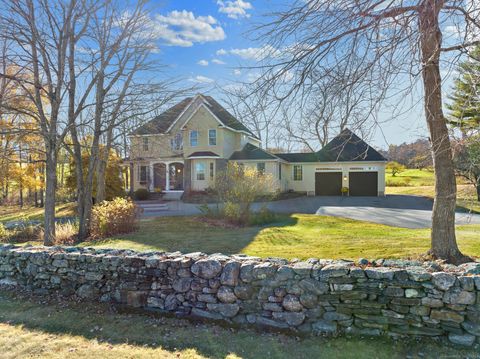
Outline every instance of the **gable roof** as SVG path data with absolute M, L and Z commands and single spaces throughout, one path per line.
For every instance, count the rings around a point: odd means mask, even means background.
M 324 162 L 365 161 L 386 161 L 386 159 L 377 151 L 348 129 L 345 129 L 318 152 L 319 161 Z
M 131 132 L 131 135 L 137 135 L 158 134 L 165 133 L 168 129 L 175 121 L 178 117 L 187 107 L 192 101 L 192 97 L 188 97 L 183 100 L 165 111 L 148 122 Z
M 229 159 L 232 160 L 277 160 L 279 159 L 275 156 L 260 148 L 249 143 L 247 143 L 242 150 L 234 152 Z
M 231 114 L 213 98 L 210 96 L 203 96 L 208 102 L 207 106 L 215 115 L 222 123 L 224 125 L 228 127 L 238 131 L 242 131 L 247 133 L 254 138 L 258 139 L 259 138 L 242 123 L 238 120 Z
M 173 124 L 178 120 L 181 115 L 188 107 L 192 103 L 194 98 L 188 97 L 168 109 L 145 124 L 134 130 L 130 135 L 142 135 L 167 133 Z M 255 138 L 258 139 L 258 137 L 244 125 L 232 115 L 211 96 L 196 95 L 204 100 L 203 103 L 217 118 L 223 125 L 237 131 L 242 131 Z
M 275 155 L 289 162 L 346 162 L 369 161 L 386 161 L 386 159 L 377 151 L 348 129 L 345 129 L 318 152 L 302 153 L 284 153 L 277 154 Z

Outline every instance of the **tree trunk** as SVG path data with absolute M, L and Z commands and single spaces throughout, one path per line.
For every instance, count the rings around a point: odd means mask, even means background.
M 55 195 L 57 178 L 56 169 L 57 162 L 56 141 L 55 138 L 46 144 L 46 172 L 45 176 L 46 180 L 45 203 L 44 235 L 44 245 L 49 246 L 53 245 L 55 240 Z
M 97 165 L 97 169 L 96 174 L 97 178 L 96 189 L 96 203 L 100 203 L 104 201 L 106 197 L 106 172 L 108 151 L 106 154 L 107 149 L 105 148 L 106 151 L 101 151 Z
M 480 203 L 480 183 L 478 184 L 477 184 L 475 188 L 476 188 L 477 197 L 477 201 L 479 201 Z
M 446 260 L 453 263 L 463 262 L 468 259 L 460 252 L 456 242 L 455 231 L 456 185 L 450 140 L 446 121 L 442 110 L 441 79 L 439 66 L 442 35 L 439 26 L 439 11 L 442 6 L 441 1 L 431 0 L 423 0 L 420 11 L 420 43 L 423 66 L 422 71 L 424 90 L 424 103 L 426 119 L 430 135 L 435 176 L 435 195 L 432 216 L 431 245 L 430 254 L 434 257 Z

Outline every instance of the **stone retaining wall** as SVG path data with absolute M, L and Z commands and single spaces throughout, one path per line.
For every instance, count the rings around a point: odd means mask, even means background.
M 392 335 L 444 337 L 457 344 L 470 345 L 480 342 L 480 263 L 470 263 L 459 267 L 432 262 L 398 261 L 382 260 L 371 263 L 311 259 L 304 262 L 290 262 L 280 259 L 263 259 L 244 256 L 207 255 L 200 253 L 138 253 L 131 251 L 82 249 L 73 247 L 59 248 L 2 246 L 0 250 L 0 284 L 18 285 L 42 294 L 60 293 L 67 296 L 72 295 L 95 301 L 112 301 L 135 307 L 153 308 L 181 315 L 225 321 L 229 323 L 261 326 L 317 334 L 334 334 L 345 333 L 374 335 L 387 334 Z

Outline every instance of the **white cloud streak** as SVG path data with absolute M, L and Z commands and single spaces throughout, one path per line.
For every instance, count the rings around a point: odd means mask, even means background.
M 234 19 L 245 18 L 249 18 L 250 14 L 246 11 L 252 9 L 253 7 L 250 2 L 241 0 L 237 0 L 227 1 L 217 0 L 217 4 L 219 7 L 219 12 L 226 14 L 230 18 Z
M 175 10 L 165 15 L 156 15 L 151 20 L 151 27 L 152 35 L 158 39 L 163 41 L 164 45 L 173 46 L 189 47 L 197 43 L 201 43 L 224 40 L 226 36 L 224 31 L 215 18 L 211 16 L 195 16 L 192 12 L 184 10 L 180 11 Z

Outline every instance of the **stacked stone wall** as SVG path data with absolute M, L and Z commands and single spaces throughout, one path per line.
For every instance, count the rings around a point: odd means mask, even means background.
M 75 296 L 94 301 L 111 301 L 133 307 L 171 312 L 178 315 L 217 320 L 239 325 L 252 325 L 305 333 L 334 335 L 343 333 L 376 335 L 447 337 L 453 343 L 465 345 L 480 343 L 480 263 L 471 263 L 459 266 L 445 265 L 435 262 L 381 260 L 372 263 L 310 259 L 306 261 L 291 262 L 281 259 L 265 259 L 243 256 L 208 255 L 201 253 L 137 253 L 132 251 L 110 250 L 70 247 L 17 247 L 9 245 L 0 247 L 0 284 L 20 286 L 41 294 L 59 293 L 66 296 Z

